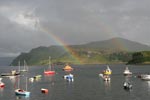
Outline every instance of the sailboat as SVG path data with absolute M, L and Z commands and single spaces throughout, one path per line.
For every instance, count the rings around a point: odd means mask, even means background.
M 24 96 L 30 96 L 30 92 L 27 90 L 27 77 L 26 80 L 26 90 L 20 88 L 19 86 L 20 84 L 19 85 L 20 82 L 18 80 L 18 89 L 15 90 L 15 94 L 17 95 Z
M 49 57 L 49 69 L 45 70 L 44 69 L 44 74 L 47 75 L 54 75 L 55 73 L 55 71 L 50 69 L 52 69 L 51 66 L 52 68 L 51 63 L 51 57 Z
M 24 66 L 23 64 L 24 69 L 20 70 L 20 72 L 27 72 L 28 71 L 28 67 L 26 61 L 24 59 Z

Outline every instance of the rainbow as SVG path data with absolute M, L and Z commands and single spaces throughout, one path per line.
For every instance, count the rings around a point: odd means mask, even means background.
M 101 19 L 101 23 L 98 23 L 98 26 L 101 27 L 102 31 L 106 33 L 108 36 L 109 37 L 113 38 L 114 37 L 118 37 L 116 33 L 112 27 L 107 24 L 106 25 L 104 21 L 103 23 Z M 126 50 L 127 52 L 128 49 L 123 42 L 117 40 L 119 39 L 115 38 L 114 38 L 112 42 L 115 46 L 116 44 L 116 47 L 120 48 L 118 49 Z M 121 32 L 120 35 L 121 37 Z
M 64 47 L 62 48 L 71 55 L 70 56 L 76 61 L 74 62 L 76 62 L 80 64 L 84 63 L 83 62 L 81 58 L 79 56 L 72 48 L 67 45 L 67 43 L 66 43 L 57 36 L 55 35 L 47 29 L 47 28 L 40 25 L 39 29 L 40 27 L 40 31 L 41 31 L 50 35 L 50 37 L 54 43 L 59 45 Z M 119 49 L 127 50 L 127 47 L 126 49 L 124 45 L 126 45 L 120 42 L 122 41 L 117 41 L 119 40 L 115 39 L 111 42 L 113 42 L 113 44 L 117 46 L 118 48 L 119 46 Z M 104 32 L 106 32 L 108 35 L 113 36 L 117 36 L 111 31 L 113 31 L 111 27 L 110 30 L 106 29 L 106 27 L 103 27 L 107 25 L 103 25 L 99 24 L 99 26 L 101 26 Z M 107 24 L 108 28 L 109 26 Z
M 112 41 L 115 46 L 116 44 L 116 48 L 117 47 L 121 50 L 126 50 L 127 52 L 127 48 L 126 48 L 124 43 L 121 41 L 116 40 L 118 39 L 113 39 L 113 41 Z
M 63 46 L 63 49 L 70 54 L 70 55 L 74 60 L 76 62 L 80 64 L 82 64 L 82 61 L 78 55 L 72 48 L 67 45 L 67 43 L 66 43 L 59 38 L 57 37 L 59 36 L 54 35 L 54 34 L 44 27 L 40 26 L 39 28 L 41 29 L 39 30 L 50 35 L 50 37 L 54 42 L 55 43 L 61 46 Z

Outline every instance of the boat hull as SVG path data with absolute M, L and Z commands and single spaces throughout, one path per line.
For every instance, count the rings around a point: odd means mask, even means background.
M 5 86 L 5 84 L 4 83 L 0 83 L 0 88 L 6 87 Z
M 41 91 L 43 93 L 48 93 L 48 89 L 46 89 L 42 88 Z
M 25 96 L 30 96 L 30 92 L 29 91 L 25 91 L 20 89 L 16 89 L 15 92 L 16 95 Z
M 141 75 L 141 79 L 143 80 L 150 81 L 150 75 L 146 75 L 148 74 L 144 75 Z
M 131 71 L 130 73 L 123 73 L 125 77 L 126 76 L 132 75 Z
M 55 71 L 44 71 L 44 74 L 47 75 L 54 75 L 55 73 Z

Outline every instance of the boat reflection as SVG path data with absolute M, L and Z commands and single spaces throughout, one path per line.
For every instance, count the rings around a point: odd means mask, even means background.
M 52 83 L 53 86 L 54 84 L 55 75 L 44 75 L 45 82 L 46 81 Z
M 30 100 L 29 96 L 22 96 L 18 95 L 17 97 L 16 95 L 16 100 Z
M 111 87 L 111 83 L 110 85 L 111 81 L 104 81 L 105 88 L 106 87 Z
M 4 89 L 3 87 L 1 88 L 0 89 L 0 93 L 2 93 Z

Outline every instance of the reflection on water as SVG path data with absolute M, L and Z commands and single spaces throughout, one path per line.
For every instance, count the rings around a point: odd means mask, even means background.
M 9 78 L 11 82 L 11 83 L 15 84 L 16 80 L 16 76 L 10 76 Z
M 148 89 L 148 93 L 150 94 L 150 81 L 146 81 Z
M 16 96 L 16 100 L 30 100 L 30 97 L 28 96 Z
M 4 88 L 1 88 L 0 86 L 0 96 L 3 96 L 3 92 Z
M 47 81 L 53 84 L 54 84 L 54 81 L 55 75 L 44 75 L 45 82 L 46 81 Z
M 110 88 L 111 86 L 111 81 L 104 81 L 104 83 L 105 87 Z
M 17 78 L 4 78 L 3 82 L 6 84 L 6 88 L 0 88 L 0 100 L 100 100 L 98 99 L 105 100 L 149 100 L 150 94 L 150 81 L 143 81 L 138 78 L 131 76 L 133 77 L 127 77 L 123 76 L 122 71 L 123 73 L 124 67 L 121 66 L 123 65 L 117 65 L 111 66 L 113 73 L 111 76 L 111 80 L 109 81 L 105 81 L 100 77 L 98 76 L 99 70 L 103 70 L 103 65 L 98 66 L 92 65 L 78 65 L 77 69 L 72 72 L 75 77 L 75 81 L 70 83 L 67 81 L 63 79 L 64 74 L 67 74 L 60 67 L 56 67 L 56 70 L 58 74 L 54 75 L 45 76 L 43 73 L 43 67 L 33 66 L 30 69 L 24 76 L 29 78 L 39 74 L 42 75 L 41 79 L 35 80 L 33 82 L 29 82 L 28 85 L 28 89 L 31 93 L 30 97 L 18 96 L 15 95 L 14 90 L 14 85 L 16 81 L 17 83 Z M 150 70 L 150 66 L 139 67 L 141 66 L 134 66 L 136 67 L 131 67 L 133 73 L 139 73 L 138 71 L 144 71 L 140 73 L 144 73 L 145 71 Z M 126 91 L 123 88 L 123 82 L 125 81 L 129 81 L 133 84 L 133 88 L 132 92 Z M 48 94 L 45 94 L 41 93 L 41 88 L 45 88 L 48 89 Z M 25 87 L 25 82 L 24 78 L 21 78 L 21 83 L 23 86 L 21 87 Z M 0 69 L 1 72 L 5 72 L 2 69 L 5 69 L 3 68 L 1 69 Z

